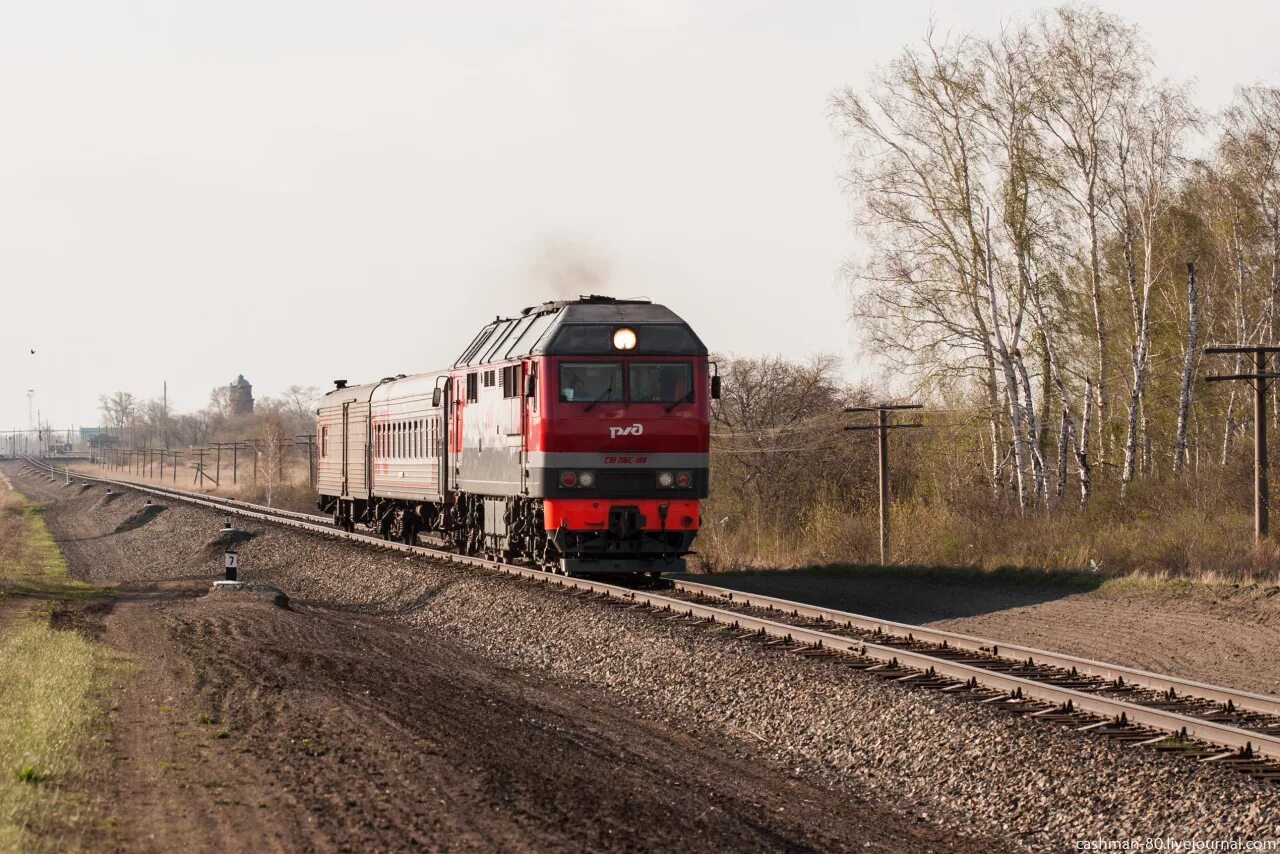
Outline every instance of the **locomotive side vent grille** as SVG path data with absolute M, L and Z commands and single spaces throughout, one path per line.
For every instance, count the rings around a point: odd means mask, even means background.
M 520 385 L 519 381 L 520 373 L 520 365 L 512 365 L 503 368 L 501 372 L 501 383 L 504 398 L 513 398 L 520 396 Z

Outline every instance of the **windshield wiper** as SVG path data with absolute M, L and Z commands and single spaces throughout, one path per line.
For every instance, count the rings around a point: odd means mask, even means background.
M 598 403 L 604 401 L 612 392 L 612 387 L 608 387 L 601 395 L 592 401 L 584 408 L 583 412 L 590 412 Z
M 667 406 L 664 411 L 668 413 L 672 412 L 676 407 L 683 403 L 692 401 L 693 397 L 693 393 L 691 389 L 686 395 Z

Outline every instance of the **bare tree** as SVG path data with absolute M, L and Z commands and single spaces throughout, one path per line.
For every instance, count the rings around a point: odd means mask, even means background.
M 100 409 L 107 427 L 115 431 L 117 436 L 123 439 L 126 426 L 132 423 L 137 411 L 137 400 L 131 392 L 118 391 L 112 394 L 99 396 Z
M 313 385 L 301 386 L 296 384 L 288 386 L 280 396 L 286 410 L 298 418 L 307 419 L 314 416 L 316 404 L 321 395 L 319 387 Z
M 977 59 L 980 46 L 970 38 L 939 42 L 930 31 L 921 51 L 906 50 L 878 75 L 867 94 L 848 89 L 836 93 L 831 102 L 831 116 L 838 133 L 849 147 L 847 186 L 858 205 L 859 221 L 871 239 L 873 253 L 867 264 L 852 271 L 859 294 L 858 309 L 871 348 L 914 378 L 921 390 L 974 383 L 983 391 L 991 435 L 991 479 L 994 490 L 1001 488 L 1006 430 L 1001 420 L 1002 400 L 997 352 L 992 334 L 981 177 L 986 171 L 988 137 L 983 114 L 984 71 Z
M 259 417 L 253 431 L 252 440 L 258 459 L 259 469 L 264 480 L 267 506 L 273 506 L 276 491 L 284 479 L 286 454 L 291 446 L 291 437 L 278 413 L 268 412 Z

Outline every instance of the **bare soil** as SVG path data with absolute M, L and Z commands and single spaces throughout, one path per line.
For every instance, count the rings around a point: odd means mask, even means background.
M 1280 596 L 1280 588 L 1272 585 L 1209 585 L 1186 582 L 1069 578 L 1058 584 L 1048 575 L 1027 582 L 964 570 L 862 569 L 820 569 L 691 576 L 695 580 L 902 622 L 927 625 L 1009 643 L 1015 643 L 1262 693 L 1280 693 Z
M 539 671 L 513 670 L 458 646 L 448 635 L 344 608 L 297 603 L 281 606 L 273 592 L 211 593 L 207 580 L 147 580 L 143 556 L 119 547 L 113 525 L 104 529 L 97 513 L 56 513 L 56 503 L 46 518 L 76 577 L 121 582 L 111 601 L 62 605 L 51 617 L 63 628 L 86 632 L 128 655 L 136 667 L 108 699 L 111 736 L 85 789 L 101 819 L 81 845 L 129 850 L 637 850 L 990 850 L 992 840 L 938 839 L 936 829 L 875 801 L 874 792 L 855 798 L 762 757 L 759 745 L 690 736 L 676 726 L 640 718 L 617 698 L 568 686 Z M 37 500 L 60 501 L 60 485 L 38 486 Z

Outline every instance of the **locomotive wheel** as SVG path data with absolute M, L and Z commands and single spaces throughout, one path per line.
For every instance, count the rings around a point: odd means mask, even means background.
M 397 510 L 389 513 L 383 523 L 384 532 L 383 535 L 386 540 L 391 541 L 403 541 L 404 516 L 402 511 Z

